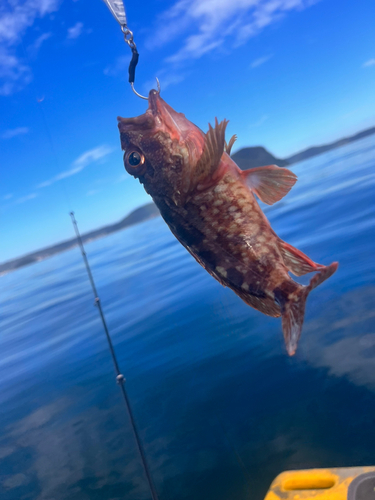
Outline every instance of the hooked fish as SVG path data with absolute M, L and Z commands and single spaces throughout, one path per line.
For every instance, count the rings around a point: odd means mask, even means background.
M 296 182 L 297 176 L 289 170 L 272 165 L 242 171 L 229 156 L 236 136 L 226 143 L 225 138 L 226 120 L 209 127 L 208 132 L 204 133 L 181 113 L 176 112 L 160 96 L 159 92 L 152 90 L 149 95 L 149 106 L 145 114 L 132 118 L 118 118 L 118 123 L 126 170 L 143 184 L 147 193 L 151 195 L 163 218 L 174 235 L 204 269 L 223 285 L 229 287 L 247 304 L 269 316 L 282 318 L 282 327 L 287 351 L 290 356 L 295 353 L 303 325 L 306 298 L 311 291 L 334 273 L 338 266 L 337 262 L 325 266 L 314 262 L 302 252 L 280 239 L 273 230 L 257 202 L 255 195 L 266 204 L 271 205 L 283 198 Z M 317 272 L 307 286 L 300 285 L 289 276 L 289 270 L 297 277 L 313 271 Z

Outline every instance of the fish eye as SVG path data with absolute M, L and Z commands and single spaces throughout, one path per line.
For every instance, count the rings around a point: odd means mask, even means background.
M 131 166 L 137 166 L 141 163 L 142 159 L 142 156 L 136 151 L 135 151 L 131 153 L 128 158 L 128 161 Z
M 130 175 L 134 175 L 135 177 L 139 177 L 145 173 L 147 169 L 146 160 L 145 156 L 138 148 L 132 148 L 125 152 L 124 159 L 125 168 Z
M 145 160 L 145 156 L 139 150 L 133 149 L 127 152 L 126 152 L 124 157 L 125 163 L 125 167 L 128 172 L 133 175 L 137 175 L 138 176 L 143 174 L 146 168 Z

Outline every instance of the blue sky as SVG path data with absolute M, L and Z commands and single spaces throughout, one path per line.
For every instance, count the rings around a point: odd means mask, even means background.
M 160 78 L 163 98 L 204 130 L 215 117 L 229 119 L 228 135 L 238 134 L 237 148 L 262 144 L 277 157 L 285 157 L 309 146 L 328 142 L 375 125 L 375 2 L 371 0 L 221 0 L 127 1 L 126 6 L 129 27 L 133 30 L 140 55 L 135 87 L 145 95 L 155 84 L 155 75 Z M 123 40 L 120 28 L 101 0 L 5 0 L 0 3 L 0 219 L 1 229 L 0 262 L 74 236 L 68 212 L 74 210 L 82 232 L 119 220 L 132 210 L 149 200 L 142 188 L 123 168 L 116 116 L 137 116 L 145 111 L 147 104 L 132 93 L 126 77 L 131 52 Z

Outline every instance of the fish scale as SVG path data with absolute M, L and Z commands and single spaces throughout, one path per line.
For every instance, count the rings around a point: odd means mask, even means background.
M 339 265 L 335 262 L 326 266 L 314 262 L 302 252 L 280 239 L 272 229 L 257 201 L 255 195 L 267 204 L 272 204 L 283 198 L 298 179 L 290 170 L 273 165 L 242 171 L 229 156 L 235 137 L 226 146 L 225 137 L 226 120 L 220 123 L 215 118 L 215 125 L 205 134 L 182 114 L 178 113 L 165 102 L 157 91 L 151 91 L 149 97 L 149 107 L 145 114 L 134 118 L 119 118 L 119 128 L 126 170 L 141 182 L 158 207 L 162 216 L 175 236 L 205 270 L 224 286 L 231 288 L 244 302 L 263 313 L 273 317 L 282 316 L 282 325 L 285 343 L 289 356 L 295 353 L 302 329 L 306 299 L 311 290 L 320 284 L 334 273 Z M 289 271 L 298 276 L 316 271 L 308 286 L 301 286 L 290 277 Z
M 191 203 L 200 210 L 202 232 L 206 237 L 193 246 L 194 254 L 205 263 L 205 268 L 210 271 L 216 278 L 218 274 L 222 284 L 231 288 L 252 306 L 265 312 L 272 316 L 280 316 L 280 307 L 275 303 L 273 289 L 282 282 L 290 277 L 277 247 L 277 238 L 270 232 L 262 231 L 263 214 L 256 209 L 257 203 L 251 192 L 245 188 L 234 178 L 227 174 L 217 185 L 206 193 L 202 193 L 193 197 Z M 219 200 L 220 211 L 211 203 Z M 205 254 L 208 248 L 211 252 L 208 260 Z M 268 307 L 265 300 L 268 296 L 271 300 Z M 188 212 L 191 216 L 194 210 L 192 207 Z M 177 230 L 177 237 L 184 244 L 183 238 L 179 237 Z M 275 265 L 278 258 L 280 265 Z

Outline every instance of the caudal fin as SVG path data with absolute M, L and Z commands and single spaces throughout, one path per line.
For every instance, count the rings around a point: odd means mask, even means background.
M 335 262 L 330 265 L 323 268 L 312 278 L 308 286 L 298 288 L 292 293 L 285 297 L 283 301 L 280 301 L 282 316 L 282 328 L 287 351 L 290 356 L 295 354 L 302 329 L 304 318 L 305 306 L 307 297 L 311 290 L 315 288 L 331 276 L 337 269 L 339 263 Z

